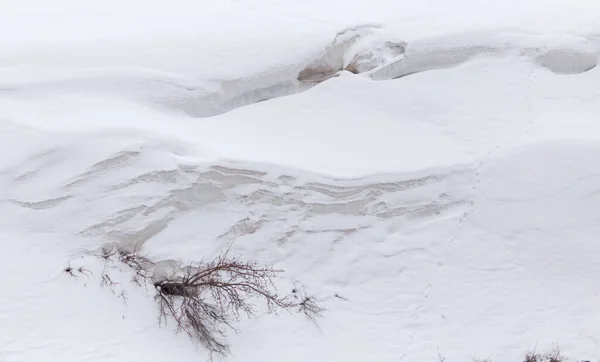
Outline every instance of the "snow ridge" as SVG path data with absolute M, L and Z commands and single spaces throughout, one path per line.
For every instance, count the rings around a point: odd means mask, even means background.
M 17 81 L 0 85 L 0 90 L 5 97 L 14 97 L 24 94 L 40 96 L 64 93 L 89 93 L 123 97 L 142 102 L 148 102 L 195 117 L 209 117 L 251 104 L 304 91 L 344 71 L 366 75 L 375 80 L 391 80 L 421 72 L 458 66 L 478 56 L 497 56 L 515 55 L 524 57 L 556 74 L 579 74 L 593 69 L 598 63 L 600 46 L 593 42 L 594 37 L 570 36 L 541 36 L 522 34 L 461 34 L 444 38 L 427 40 L 409 44 L 400 40 L 386 39 L 386 34 L 376 27 L 365 25 L 346 29 L 338 33 L 326 49 L 302 62 L 240 79 L 197 81 L 175 74 L 142 69 L 91 69 L 63 76 L 40 80 Z

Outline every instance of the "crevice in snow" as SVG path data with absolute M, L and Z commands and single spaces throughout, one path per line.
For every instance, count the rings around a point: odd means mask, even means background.
M 211 117 L 247 105 L 304 91 L 334 76 L 342 70 L 347 70 L 355 74 L 367 72 L 395 58 L 404 52 L 406 43 L 383 39 L 377 27 L 370 25 L 361 25 L 340 31 L 324 49 L 295 64 L 291 64 L 239 79 L 217 79 L 201 80 L 185 79 L 179 75 L 144 69 L 87 69 L 57 78 L 31 81 L 21 81 L 11 84 L 0 84 L 1 95 L 6 97 L 23 96 L 44 96 L 64 93 L 95 94 L 112 97 L 116 96 L 137 101 L 148 102 L 183 112 L 192 117 Z

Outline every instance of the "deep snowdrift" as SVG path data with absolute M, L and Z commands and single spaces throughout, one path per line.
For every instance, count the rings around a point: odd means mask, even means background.
M 597 66 L 600 55 L 600 44 L 594 36 L 571 36 L 559 34 L 546 36 L 516 33 L 485 33 L 461 34 L 407 43 L 390 36 L 376 27 L 366 25 L 347 28 L 336 34 L 331 42 L 314 54 L 297 58 L 295 62 L 243 77 L 231 79 L 200 79 L 170 72 L 133 67 L 99 67 L 74 71 L 54 71 L 50 74 L 30 74 L 31 68 L 20 69 L 9 68 L 5 73 L 4 80 L 0 85 L 0 91 L 9 97 L 69 94 L 117 97 L 151 104 L 182 112 L 193 117 L 207 117 L 223 113 L 239 107 L 304 91 L 345 71 L 365 75 L 375 80 L 389 80 L 432 70 L 454 67 L 480 56 L 521 56 L 556 74 L 579 74 L 590 70 Z
M 417 4 L 380 0 L 364 3 L 261 0 L 222 3 L 141 1 L 88 3 L 66 0 L 50 3 L 28 0 L 0 5 L 0 144 L 4 146 L 0 159 L 0 273 L 4 276 L 0 296 L 0 361 L 198 361 L 208 356 L 170 326 L 159 328 L 152 293 L 133 284 L 127 268 L 110 268 L 109 272 L 119 284 L 113 293 L 99 284 L 104 262 L 95 256 L 104 245 L 138 246 L 167 273 L 186 262 L 212 256 L 229 241 L 246 258 L 273 263 L 287 271 L 278 283 L 283 290 L 296 282 L 306 284 L 328 310 L 318 329 L 298 315 L 268 315 L 240 322 L 240 334 L 231 334 L 232 354 L 227 361 L 432 361 L 440 351 L 448 362 L 491 356 L 494 361 L 517 361 L 530 348 L 545 349 L 557 341 L 566 355 L 589 360 L 600 359 L 599 227 L 600 91 L 598 4 L 587 1 L 563 2 L 507 1 L 494 5 L 471 1 L 428 1 Z M 91 271 L 74 278 L 63 271 L 68 266 Z

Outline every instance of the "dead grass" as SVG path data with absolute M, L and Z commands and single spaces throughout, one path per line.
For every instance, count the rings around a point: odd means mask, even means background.
M 544 352 L 542 353 L 534 351 L 529 352 L 525 353 L 524 362 L 566 362 L 565 358 L 562 354 L 558 345 L 559 344 L 555 344 L 553 348 L 549 351 Z
M 526 353 L 523 358 L 522 362 L 570 362 L 568 361 L 577 362 L 592 362 L 589 360 L 571 360 L 566 358 L 562 353 L 558 344 L 555 344 L 550 350 L 539 352 L 535 349 L 532 351 Z M 471 360 L 474 362 L 493 362 L 491 354 L 488 358 L 475 358 Z M 446 362 L 446 357 L 438 350 L 437 356 L 436 358 L 437 362 Z

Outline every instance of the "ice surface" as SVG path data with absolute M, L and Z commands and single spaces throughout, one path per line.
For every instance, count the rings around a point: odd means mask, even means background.
M 600 360 L 599 234 L 600 82 L 600 3 L 589 1 L 517 1 L 487 2 L 470 0 L 409 2 L 377 0 L 367 2 L 251 0 L 226 2 L 109 0 L 100 2 L 24 0 L 0 3 L 0 160 L 0 274 L 0 361 L 198 361 L 209 357 L 170 324 L 160 329 L 152 293 L 132 283 L 128 268 L 110 268 L 109 273 L 119 284 L 114 293 L 99 284 L 104 262 L 95 256 L 103 246 L 142 247 L 142 251 L 159 263 L 158 274 L 166 274 L 189 262 L 212 256 L 230 241 L 244 258 L 273 263 L 286 270 L 278 284 L 283 291 L 295 282 L 306 284 L 328 310 L 318 329 L 298 315 L 263 315 L 239 322 L 240 333 L 229 336 L 233 351 L 226 361 L 433 361 L 442 352 L 448 362 L 491 356 L 493 361 L 518 361 L 526 350 L 550 348 L 557 341 L 564 353 L 576 360 Z M 75 278 L 62 271 L 68 266 L 91 271 Z

